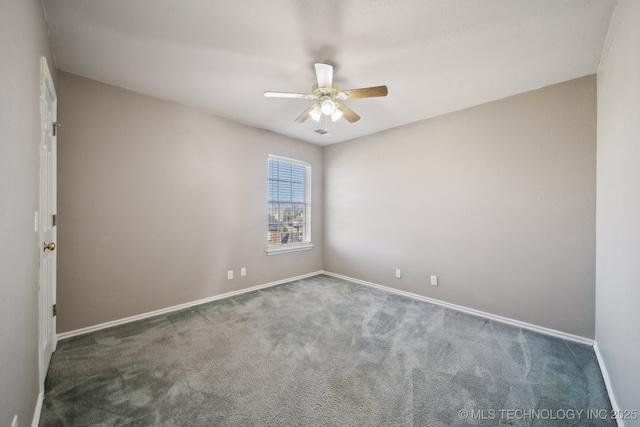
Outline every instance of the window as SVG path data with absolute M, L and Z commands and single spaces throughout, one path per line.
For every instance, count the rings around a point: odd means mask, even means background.
M 269 155 L 268 161 L 268 253 L 285 252 L 312 248 L 311 241 L 311 167 L 308 163 Z

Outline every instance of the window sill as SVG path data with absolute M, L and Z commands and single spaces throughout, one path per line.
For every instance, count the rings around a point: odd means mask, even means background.
M 274 247 L 270 247 L 266 250 L 268 255 L 274 255 L 284 253 L 302 251 L 311 249 L 315 246 L 313 244 L 307 243 L 309 244 L 291 245 Z

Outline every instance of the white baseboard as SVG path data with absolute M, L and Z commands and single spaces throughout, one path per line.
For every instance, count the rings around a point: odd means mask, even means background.
M 272 282 L 222 294 L 157 310 L 108 322 L 103 323 L 75 330 L 57 334 L 57 340 L 61 340 L 80 335 L 112 327 L 169 313 L 183 309 L 218 300 L 231 297 L 245 293 L 278 285 L 322 274 L 322 270 L 310 273 Z
M 323 274 L 356 283 L 380 289 L 385 291 L 434 304 L 459 311 L 545 334 L 572 341 L 593 346 L 594 340 L 552 329 L 481 311 L 416 294 L 369 282 L 347 276 L 326 271 L 318 271 L 310 273 L 276 281 L 202 299 L 153 311 L 125 318 L 99 324 L 79 329 L 58 334 L 56 339 L 60 340 L 83 334 L 156 316 L 165 314 L 206 303 L 277 285 L 318 275 Z
M 330 276 L 376 288 L 389 292 L 405 296 L 459 311 L 515 326 L 568 340 L 593 346 L 594 341 L 591 339 L 536 325 L 512 319 L 458 305 L 408 292 L 377 284 L 334 273 L 326 271 L 321 272 Z
M 44 396 L 42 391 L 38 395 L 31 426 L 34 427 L 38 427 L 41 415 Z
M 606 388 L 610 401 L 612 408 L 616 413 L 621 413 L 620 409 L 615 398 L 613 391 L 610 377 L 607 370 L 606 365 L 600 351 L 596 341 L 594 341 L 593 347 L 602 375 Z M 624 421 L 620 419 L 616 419 L 618 427 L 624 427 Z

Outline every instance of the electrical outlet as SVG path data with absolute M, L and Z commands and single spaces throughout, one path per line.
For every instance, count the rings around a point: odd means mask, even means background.
M 246 267 L 242 267 L 240 271 L 241 276 L 245 276 L 247 275 L 247 271 Z
M 401 269 L 396 269 L 395 272 L 395 276 L 396 278 L 400 278 L 402 277 L 401 273 Z
M 233 279 L 233 270 L 228 270 L 227 273 L 227 279 L 229 280 Z
M 13 418 L 11 423 L 11 427 L 18 427 L 18 416 L 16 413 Z
M 431 285 L 436 286 L 438 286 L 438 280 L 437 276 L 433 276 L 433 274 L 430 279 L 431 281 Z

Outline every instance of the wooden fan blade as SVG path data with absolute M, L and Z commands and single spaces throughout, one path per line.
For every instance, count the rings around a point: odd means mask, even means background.
M 327 64 L 319 63 L 314 64 L 318 83 L 318 87 L 332 88 L 333 78 L 333 66 Z
M 298 93 L 278 92 L 274 92 L 268 91 L 263 93 L 265 97 L 284 98 L 299 98 L 304 99 L 309 98 L 313 98 L 313 95 Z
M 340 102 L 337 106 L 337 107 L 343 114 L 346 120 L 347 120 L 351 123 L 353 123 L 359 120 L 361 118 L 355 112 L 345 105 L 341 103 Z
M 295 122 L 299 123 L 303 123 L 305 121 L 309 118 L 309 113 L 313 110 L 316 105 L 317 104 L 313 104 L 305 110 L 302 114 L 295 119 Z
M 347 90 L 340 92 L 339 97 L 343 99 L 365 98 L 374 97 L 380 97 L 388 95 L 388 90 L 387 86 L 375 86 L 377 87 L 372 87 L 355 89 Z M 342 96 L 344 93 L 344 97 Z

